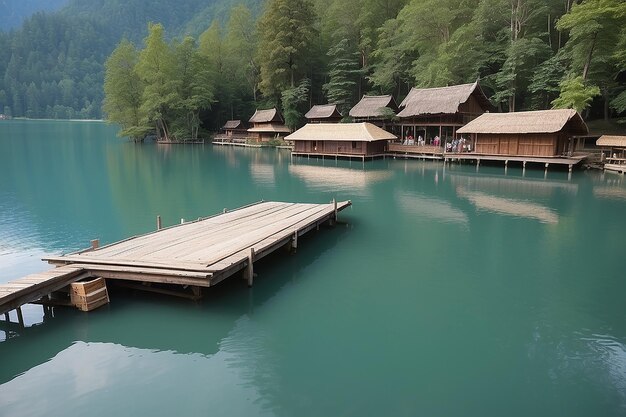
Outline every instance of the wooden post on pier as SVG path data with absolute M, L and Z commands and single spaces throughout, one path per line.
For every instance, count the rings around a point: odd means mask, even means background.
M 160 215 L 157 215 L 156 221 L 157 225 L 157 230 L 161 230 L 162 226 L 161 217 Z
M 91 240 L 90 242 L 92 250 L 94 250 L 98 249 L 99 245 L 99 239 L 93 239 L 95 240 Z
M 16 309 L 18 320 L 19 325 L 23 328 L 24 326 L 24 321 L 22 312 L 21 307 L 17 307 Z
M 298 233 L 297 229 L 294 233 L 292 240 L 292 248 L 294 252 L 295 252 L 298 246 Z
M 247 279 L 248 287 L 252 287 L 253 283 L 254 275 L 253 267 L 254 253 L 254 248 L 250 247 L 250 252 L 248 256 L 248 264 L 246 270 Z

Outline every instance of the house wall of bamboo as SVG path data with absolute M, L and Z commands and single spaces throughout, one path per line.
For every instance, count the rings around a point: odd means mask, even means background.
M 359 141 L 343 141 L 321 140 L 315 141 L 295 141 L 294 152 L 314 154 L 331 154 L 350 155 L 367 156 L 380 154 L 385 152 L 386 141 L 377 141 L 373 142 Z
M 569 142 L 566 134 L 561 133 L 543 134 L 477 134 L 475 138 L 475 152 L 482 154 L 521 156 L 554 157 L 562 155 L 568 152 Z

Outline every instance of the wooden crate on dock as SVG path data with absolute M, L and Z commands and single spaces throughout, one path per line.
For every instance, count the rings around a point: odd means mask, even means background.
M 82 311 L 91 311 L 101 306 L 109 303 L 108 292 L 106 286 L 106 281 L 102 278 L 98 278 L 88 281 L 72 283 L 70 286 L 70 296 L 72 304 Z

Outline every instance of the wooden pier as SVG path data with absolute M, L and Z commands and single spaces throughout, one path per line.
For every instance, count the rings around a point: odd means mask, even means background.
M 261 202 L 216 215 L 161 229 L 159 217 L 156 231 L 100 247 L 95 240 L 90 248 L 62 256 L 51 257 L 43 259 L 59 267 L 46 272 L 32 275 L 4 284 L 0 284 L 0 315 L 17 308 L 27 303 L 39 302 L 49 294 L 83 278 L 92 277 L 139 282 L 148 290 L 152 284 L 176 284 L 192 290 L 192 297 L 200 298 L 202 287 L 210 287 L 242 270 L 249 286 L 254 282 L 253 262 L 282 247 L 297 248 L 299 237 L 326 222 L 334 224 L 340 211 L 351 205 L 350 201 L 338 202 L 334 201 L 328 204 Z M 155 288 L 156 292 L 172 292 L 165 289 Z

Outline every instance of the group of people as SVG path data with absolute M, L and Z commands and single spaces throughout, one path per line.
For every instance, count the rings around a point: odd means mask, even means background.
M 416 142 L 412 135 L 408 135 L 403 142 L 403 145 L 414 145 L 423 146 L 425 145 L 425 141 L 420 134 L 418 137 L 417 142 L 416 144 Z
M 445 148 L 446 152 L 471 152 L 471 144 L 463 137 L 456 139 L 456 138 L 449 142 L 445 142 Z M 420 135 L 418 136 L 417 141 L 414 138 L 410 133 L 401 144 L 406 145 L 413 145 L 422 146 L 426 145 L 425 139 Z M 432 145 L 437 147 L 441 146 L 441 140 L 439 136 L 435 136 L 430 143 Z
M 456 139 L 456 138 L 451 141 L 446 143 L 446 152 L 471 152 L 471 143 L 467 143 L 466 139 L 463 137 L 459 138 L 461 139 Z

